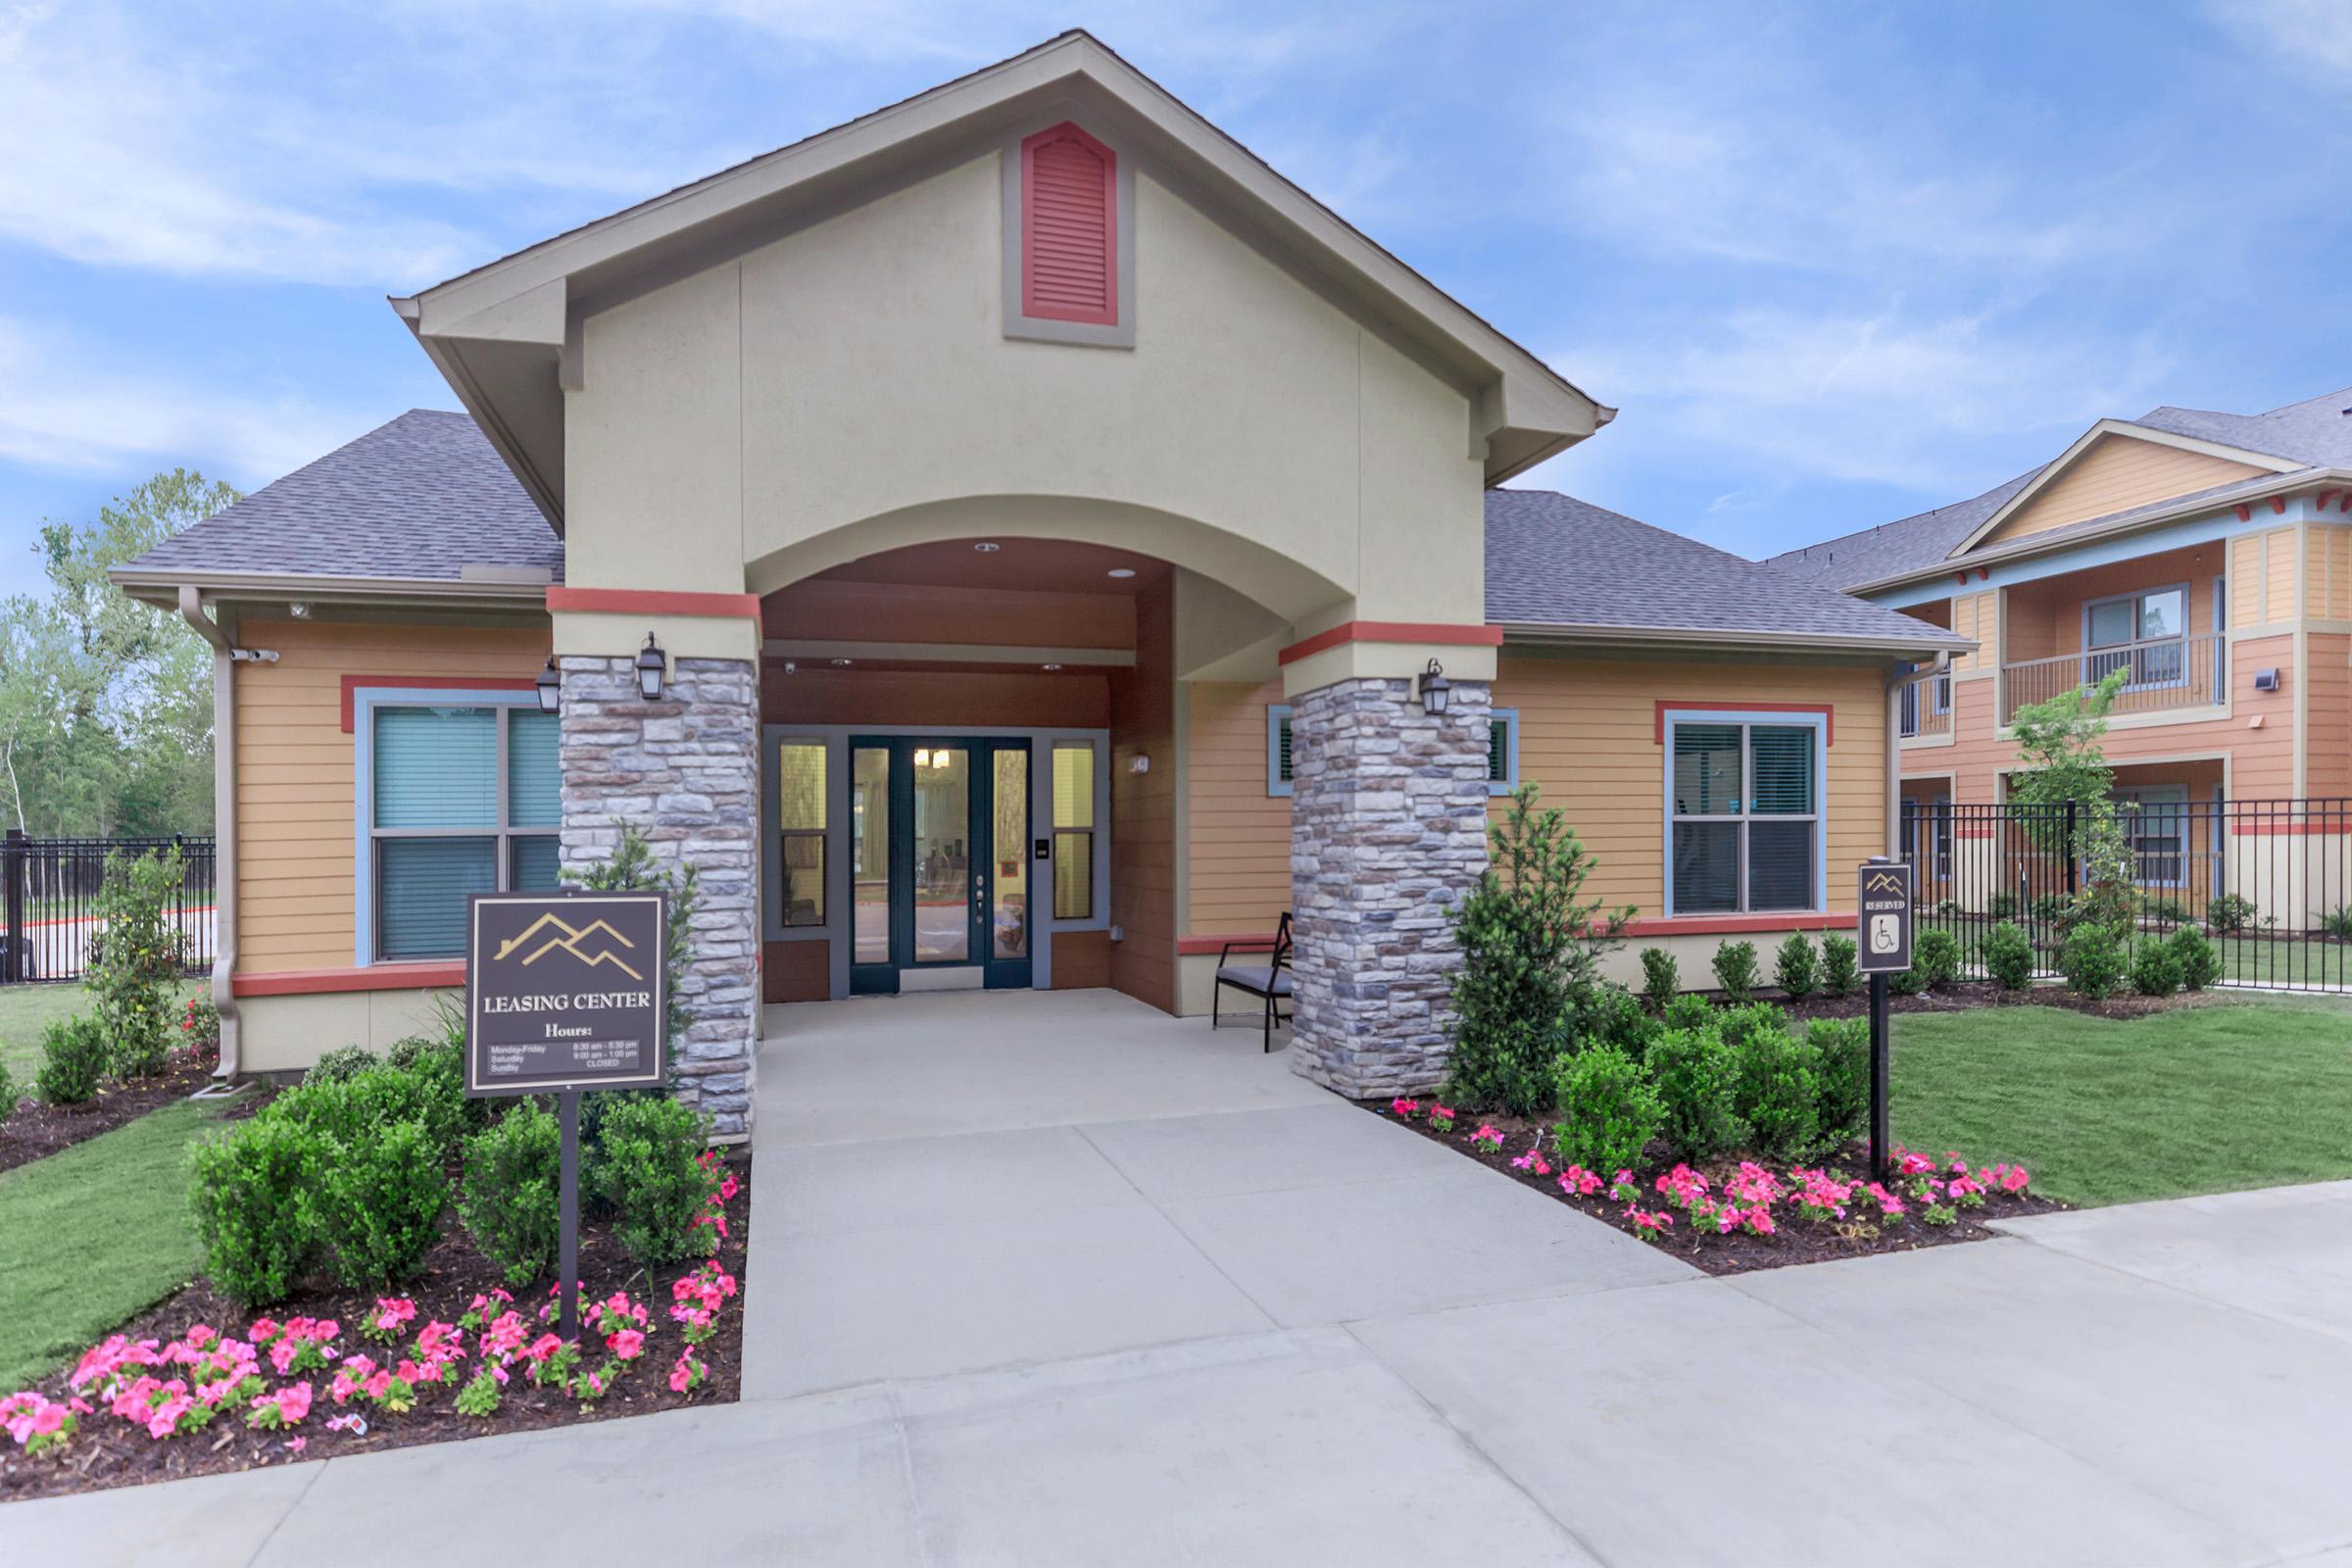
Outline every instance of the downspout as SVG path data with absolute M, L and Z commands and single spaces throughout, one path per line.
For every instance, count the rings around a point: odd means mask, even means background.
M 1931 681 L 1948 673 L 1952 657 L 1949 650 L 1942 650 L 1925 666 L 1901 662 L 1890 667 L 1886 684 L 1886 711 L 1885 731 L 1885 825 L 1886 857 L 1900 860 L 1902 854 L 1900 811 L 1900 730 L 1902 694 L 1906 686 Z M 1956 710 L 1952 720 L 1957 723 Z
M 209 989 L 220 1022 L 220 1057 L 215 1077 L 232 1083 L 239 1071 L 239 1022 L 232 984 L 237 945 L 236 739 L 233 667 L 239 662 L 275 662 L 277 653 L 236 648 L 221 626 L 205 613 L 199 588 L 184 584 L 178 588 L 178 613 L 214 650 L 216 842 L 215 956 Z

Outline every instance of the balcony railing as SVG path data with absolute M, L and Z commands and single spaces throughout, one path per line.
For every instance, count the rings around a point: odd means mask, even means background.
M 2066 691 L 2087 689 L 2121 668 L 2129 673 L 2108 713 L 2113 716 L 2217 707 L 2228 694 L 2227 638 L 2221 634 L 2121 644 L 2054 658 L 2004 665 L 2003 723 L 2013 722 L 2020 709 L 2048 701 Z
M 1947 675 L 1930 681 L 1920 681 L 1903 687 L 1901 692 L 1899 733 L 1905 739 L 1945 736 L 1951 733 L 1953 724 L 1951 678 Z

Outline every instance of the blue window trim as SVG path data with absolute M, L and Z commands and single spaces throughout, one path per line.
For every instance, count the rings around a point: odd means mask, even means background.
M 374 858 L 372 842 L 374 721 L 378 708 L 449 707 L 473 708 L 537 708 L 536 691 L 362 687 L 354 692 L 353 735 L 354 800 L 354 962 L 359 967 L 416 960 L 378 960 L 374 956 L 375 917 Z M 504 775 L 502 743 L 502 767 L 497 786 L 502 801 L 509 784 Z M 503 858 L 497 873 L 502 884 L 507 877 Z
M 1705 916 L 1761 917 L 1826 912 L 1828 896 L 1827 848 L 1830 826 L 1826 786 L 1828 739 L 1828 714 L 1746 709 L 1668 709 L 1664 710 L 1661 754 L 1662 786 L 1661 893 L 1665 918 L 1676 918 L 1673 882 L 1674 778 L 1674 735 L 1678 723 L 1737 724 L 1741 726 L 1807 727 L 1814 731 L 1813 764 L 1816 839 L 1815 900 L 1810 909 L 1701 911 Z M 1742 766 L 1748 766 L 1743 746 Z
M 1290 704 L 1270 704 L 1266 710 L 1266 771 L 1268 796 L 1278 798 L 1294 796 L 1293 781 L 1282 778 L 1280 772 L 1281 746 L 1280 741 L 1282 724 L 1291 718 L 1294 709 Z
M 1294 782 L 1280 777 L 1281 726 L 1294 712 L 1293 705 L 1272 703 L 1266 710 L 1266 790 L 1270 798 L 1285 798 L 1294 796 Z M 1490 779 L 1487 792 L 1493 797 L 1507 797 L 1514 793 L 1520 782 L 1520 733 L 1519 710 L 1514 708 L 1492 709 L 1492 719 L 1505 724 L 1505 777 L 1500 780 Z
M 1488 789 L 1490 797 L 1506 797 L 1514 793 L 1520 782 L 1520 746 L 1521 736 L 1519 710 L 1514 708 L 1496 708 L 1492 710 L 1492 719 L 1505 723 L 1505 777 L 1500 781 L 1490 779 Z

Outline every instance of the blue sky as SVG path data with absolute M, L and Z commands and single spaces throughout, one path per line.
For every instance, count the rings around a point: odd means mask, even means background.
M 756 0 L 419 0 L 416 4 L 0 3 L 0 593 L 29 584 L 31 532 L 43 516 L 78 519 L 156 469 L 183 463 L 251 489 L 412 406 L 456 407 L 384 300 L 1081 24 L 1622 415 L 1602 435 L 1520 482 L 1547 484 L 1745 554 L 1767 553 L 1972 494 L 2046 459 L 2094 418 L 2166 403 L 2252 412 L 2352 383 L 2352 4 L 2342 0 L 1984 4 L 1203 4 L 1119 0 L 1079 11 L 950 0 L 850 5 Z

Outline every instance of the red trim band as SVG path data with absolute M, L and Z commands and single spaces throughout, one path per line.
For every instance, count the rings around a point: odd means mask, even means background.
M 1711 935 L 1804 930 L 1839 930 L 1852 928 L 1858 919 L 1854 911 L 1831 912 L 1796 912 L 1777 914 L 1656 917 L 1641 918 L 1630 922 L 1625 929 L 1627 936 Z
M 1502 629 L 1496 626 L 1350 620 L 1291 645 L 1278 653 L 1278 664 L 1286 665 L 1327 650 L 1352 642 L 1440 644 L 1472 647 L 1499 647 L 1503 641 Z
M 547 589 L 546 601 L 549 612 L 635 613 L 674 616 L 761 619 L 760 600 L 758 595 L 707 592 L 554 587 Z
M 231 995 L 245 997 L 352 993 L 393 990 L 461 987 L 466 984 L 466 963 L 461 961 L 393 963 L 357 967 L 231 975 Z
M 356 693 L 362 688 L 404 688 L 444 690 L 531 691 L 535 689 L 535 677 L 498 677 L 424 675 L 346 675 L 340 678 L 340 728 L 346 735 L 355 732 L 356 712 Z
M 1761 702 L 1703 702 L 1695 700 L 1657 700 L 1654 705 L 1653 722 L 1654 726 L 1653 744 L 1663 746 L 1665 741 L 1666 714 L 1671 710 L 1786 713 L 1823 717 L 1825 725 L 1825 747 L 1835 747 L 1835 710 L 1825 705 Z

